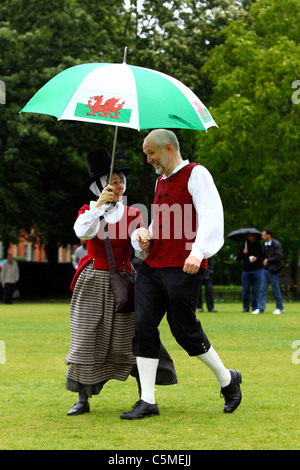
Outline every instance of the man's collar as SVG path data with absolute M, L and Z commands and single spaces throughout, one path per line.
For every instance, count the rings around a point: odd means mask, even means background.
M 162 175 L 162 179 L 165 179 L 173 175 L 183 168 L 185 166 L 189 164 L 190 163 L 189 160 L 185 160 L 177 166 L 172 172 L 169 176 L 168 176 L 164 174 Z

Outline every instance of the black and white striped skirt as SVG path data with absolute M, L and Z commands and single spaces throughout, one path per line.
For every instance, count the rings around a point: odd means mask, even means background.
M 132 340 L 134 333 L 135 323 L 134 312 L 127 314 L 115 313 L 113 296 L 110 286 L 108 271 L 93 269 L 93 261 L 83 269 L 77 280 L 71 300 L 70 311 L 71 343 L 65 362 L 69 367 L 66 374 L 67 379 L 66 388 L 73 391 L 86 391 L 89 395 L 99 393 L 104 382 L 110 379 L 115 379 L 125 381 L 130 373 L 135 363 L 132 353 Z

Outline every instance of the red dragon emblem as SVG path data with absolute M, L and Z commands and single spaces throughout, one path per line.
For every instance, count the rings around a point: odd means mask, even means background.
M 99 96 L 90 97 L 86 106 L 90 109 L 91 112 L 88 112 L 87 115 L 93 116 L 97 113 L 99 117 L 108 117 L 108 114 L 111 119 L 117 119 L 120 111 L 126 102 L 118 103 L 120 98 L 117 99 L 113 97 L 108 99 L 102 104 L 103 99 L 103 95 Z M 93 100 L 95 101 L 93 105 L 91 104 Z
M 195 101 L 194 103 L 197 109 L 197 110 L 201 115 L 204 120 L 210 119 L 208 115 L 207 115 L 200 102 Z

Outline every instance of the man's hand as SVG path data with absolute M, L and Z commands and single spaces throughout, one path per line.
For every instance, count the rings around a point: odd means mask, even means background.
M 148 229 L 142 228 L 137 232 L 136 238 L 139 243 L 141 249 L 144 250 L 148 250 L 150 245 L 151 238 L 151 234 Z
M 201 263 L 201 261 L 197 258 L 193 256 L 189 256 L 185 261 L 184 268 L 183 266 L 183 271 L 190 274 L 195 274 L 199 271 Z

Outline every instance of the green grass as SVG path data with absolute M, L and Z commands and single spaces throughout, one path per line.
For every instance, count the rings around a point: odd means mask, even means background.
M 299 393 L 300 364 L 292 363 L 293 342 L 300 339 L 300 303 L 285 304 L 285 314 L 277 316 L 271 314 L 275 304 L 267 304 L 266 314 L 254 316 L 250 313 L 241 313 L 241 304 L 216 304 L 219 313 L 204 313 L 199 317 L 210 340 L 227 367 L 240 369 L 243 376 L 243 399 L 239 408 L 231 415 L 223 414 L 223 400 L 219 396 L 219 387 L 212 373 L 197 358 L 190 358 L 177 344 L 171 335 L 165 319 L 160 328 L 162 340 L 174 360 L 179 381 L 177 385 L 157 387 L 156 396 L 160 411 L 160 416 L 137 421 L 120 420 L 120 413 L 129 410 L 138 398 L 135 379 L 131 377 L 125 382 L 110 381 L 99 395 L 91 399 L 91 413 L 80 416 L 71 417 L 66 414 L 76 400 L 76 395 L 65 389 L 65 368 L 64 359 L 69 349 L 69 303 L 16 303 L 12 305 L 0 305 L 0 339 L 6 343 L 6 364 L 0 364 L 0 450 L 79 450 L 83 449 L 102 450 L 286 450 L 300 449 L 299 408 L 300 401 Z

